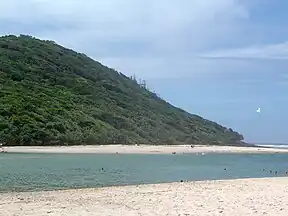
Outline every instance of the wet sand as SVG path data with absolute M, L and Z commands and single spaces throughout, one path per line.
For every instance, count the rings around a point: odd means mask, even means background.
M 59 216 L 111 216 L 117 215 L 134 216 L 138 215 L 149 216 L 225 216 L 261 216 L 265 215 L 274 216 L 287 216 L 288 208 L 288 178 L 266 178 L 264 179 L 246 179 L 215 181 L 207 181 L 163 184 L 149 185 L 112 187 L 96 189 L 82 189 L 61 191 L 14 193 L 8 193 L 0 194 L 0 216 L 20 215 L 31 216 L 40 216 L 44 215 Z

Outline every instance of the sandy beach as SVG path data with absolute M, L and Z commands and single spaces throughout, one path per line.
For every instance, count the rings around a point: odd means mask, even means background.
M 103 146 L 71 146 L 41 147 L 5 147 L 5 150 L 12 153 L 107 153 L 146 154 L 161 154 L 182 153 L 288 153 L 288 149 L 271 148 L 255 147 L 244 147 L 222 146 L 211 146 L 197 145 L 193 148 L 189 145 L 154 146 L 148 145 L 107 145 Z
M 264 179 L 246 179 L 215 181 L 191 182 L 133 186 L 117 187 L 112 187 L 96 189 L 84 189 L 60 191 L 20 193 L 8 193 L 0 194 L 0 216 L 14 216 L 18 215 L 33 216 L 42 216 L 46 215 L 57 216 L 111 216 L 117 215 L 134 216 L 138 215 L 149 216 L 215 216 L 219 215 L 226 216 L 247 216 L 251 215 L 256 216 L 264 215 L 275 216 L 287 216 L 288 208 L 288 188 L 287 186 L 288 178 L 268 178 Z

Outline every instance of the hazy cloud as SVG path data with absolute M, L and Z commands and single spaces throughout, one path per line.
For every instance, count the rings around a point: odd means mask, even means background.
M 216 1 L 212 0 L 176 0 L 168 2 L 163 0 L 156 1 L 152 0 L 143 1 L 141 0 L 108 0 L 104 1 L 96 0 L 87 0 L 84 2 L 81 0 L 64 0 L 60 1 L 56 0 L 11 0 L 1 4 L 0 13 L 0 20 L 8 20 L 14 24 L 16 32 L 19 25 L 29 28 L 32 26 L 38 30 L 36 36 L 51 38 L 63 44 L 77 48 L 97 56 L 114 56 L 113 50 L 105 50 L 110 45 L 117 45 L 117 43 L 123 43 L 134 48 L 135 52 L 146 54 L 150 51 L 159 55 L 166 55 L 173 52 L 178 55 L 185 51 L 194 52 L 198 50 L 204 49 L 238 33 L 235 25 L 239 20 L 246 19 L 250 16 L 244 5 L 240 4 L 240 1 L 234 0 L 220 0 Z M 146 46 L 138 49 L 137 44 L 143 44 Z M 1 31 L 5 34 L 5 26 Z M 118 51 L 116 56 L 122 56 Z M 52 27 L 47 27 L 49 22 Z M 133 56 L 133 51 L 128 55 Z M 131 41 L 131 45 L 127 44 Z M 58 26 L 62 28 L 55 28 Z
M 241 48 L 222 50 L 211 52 L 206 53 L 200 56 L 205 58 L 231 58 L 238 59 L 236 58 L 243 59 L 276 59 L 283 60 L 288 59 L 288 42 L 282 42 L 284 43 L 274 44 L 254 45 L 252 46 Z
M 227 48 L 239 46 L 247 33 L 247 24 L 250 18 L 250 1 L 244 0 L 173 0 L 168 2 L 164 0 L 107 0 L 103 1 L 99 0 L 24 0 L 10 0 L 1 3 L 0 16 L 1 34 L 31 34 L 39 38 L 54 40 L 61 44 L 85 53 L 109 66 L 131 75 L 135 73 L 142 77 L 167 77 L 188 76 L 195 77 L 213 72 L 222 73 L 244 71 L 253 69 L 258 63 L 246 61 L 223 60 L 203 59 L 199 57 L 228 57 L 232 58 L 243 57 L 247 58 L 258 55 L 266 56 L 262 53 L 277 53 L 277 58 L 286 56 L 285 51 L 280 55 L 279 51 L 288 44 L 282 44 L 277 47 L 252 47 L 220 51 Z M 221 50 L 214 52 L 210 50 Z

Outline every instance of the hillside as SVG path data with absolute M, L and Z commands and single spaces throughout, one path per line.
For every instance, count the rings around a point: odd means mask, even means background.
M 178 144 L 189 143 L 220 144 L 241 144 L 242 136 L 231 129 L 227 129 L 216 123 L 188 113 L 167 103 L 155 94 L 143 88 L 134 80 L 87 57 L 87 56 L 62 47 L 51 41 L 43 41 L 27 36 L 0 36 L 0 141 L 6 145 L 61 145 L 90 144 L 111 144 L 115 143 L 128 144 L 142 143 L 149 144 Z

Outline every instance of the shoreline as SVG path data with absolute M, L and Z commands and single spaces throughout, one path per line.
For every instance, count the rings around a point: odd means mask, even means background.
M 187 216 L 191 215 L 208 216 L 217 215 L 228 216 L 233 215 L 238 216 L 247 215 L 256 216 L 260 215 L 283 216 L 287 216 L 288 206 L 288 190 L 287 185 L 288 177 L 279 177 L 275 178 L 258 178 L 227 180 L 199 181 L 192 182 L 140 185 L 108 187 L 104 188 L 74 189 L 53 191 L 29 192 L 17 193 L 13 192 L 0 194 L 0 203 L 1 207 L 0 216 L 12 215 L 28 215 L 32 216 L 45 215 L 57 216 L 62 215 L 102 216 L 115 215 L 123 215 L 132 216 L 136 215 L 159 216 L 165 215 L 172 216 L 176 215 Z
M 288 149 L 283 148 L 261 147 L 250 147 L 228 146 L 222 146 L 194 145 L 193 149 L 190 145 L 127 145 L 108 145 L 86 146 L 26 146 L 4 147 L 4 150 L 8 153 L 82 153 L 105 154 L 113 154 L 117 153 L 122 154 L 171 154 L 202 153 L 288 153 Z

